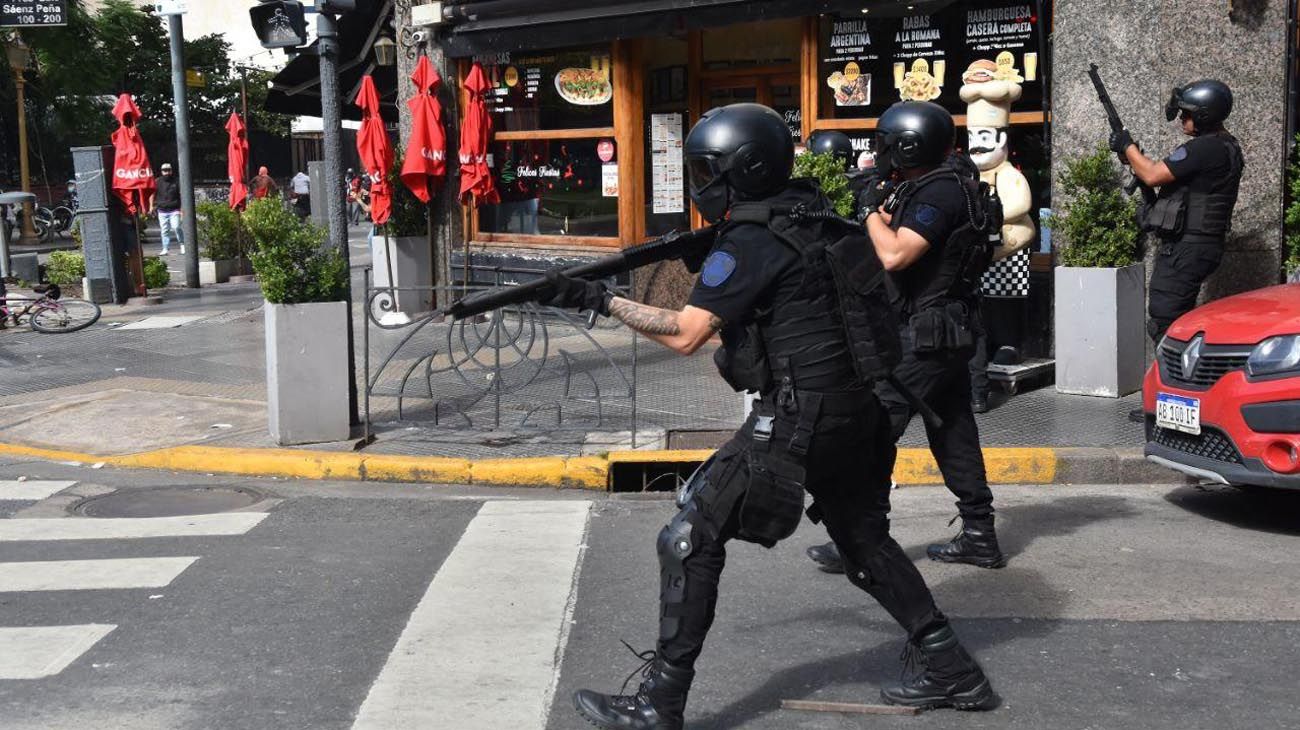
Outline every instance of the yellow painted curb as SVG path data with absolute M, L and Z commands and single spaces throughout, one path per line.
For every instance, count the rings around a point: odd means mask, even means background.
M 102 457 L 73 452 L 10 444 L 0 444 L 0 454 L 16 456 L 26 456 L 55 461 L 73 461 L 89 463 L 96 463 L 106 460 Z
M 471 464 L 470 460 L 441 457 L 387 455 L 372 455 L 364 457 L 362 467 L 365 481 L 456 483 L 468 483 L 471 479 Z
M 604 456 L 515 458 L 476 460 L 441 457 L 325 452 L 305 450 L 186 446 L 128 455 L 106 456 L 0 443 L 0 455 L 23 456 L 54 461 L 101 462 L 118 467 L 311 479 L 400 482 L 467 483 L 487 485 L 579 488 L 603 491 L 609 489 L 612 465 L 632 463 L 688 463 L 705 461 L 715 452 L 708 450 L 652 451 L 619 451 Z M 990 484 L 1053 484 L 1063 452 L 1053 448 L 985 448 L 984 456 Z M 893 476 L 898 485 L 942 485 L 942 476 L 928 448 L 900 448 Z
M 358 454 L 286 449 L 229 448 L 184 446 L 144 453 L 106 458 L 105 462 L 120 466 L 164 469 L 179 471 L 275 476 L 311 479 L 361 480 L 362 476 L 362 457 Z
M 702 462 L 710 458 L 716 451 L 712 449 L 702 449 L 698 450 L 672 450 L 650 451 L 616 451 L 608 453 L 608 462 L 613 463 L 669 463 Z

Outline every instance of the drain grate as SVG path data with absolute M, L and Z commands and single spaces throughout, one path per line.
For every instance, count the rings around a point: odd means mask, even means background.
M 258 491 L 244 487 L 166 486 L 160 487 L 116 492 L 82 500 L 70 508 L 73 513 L 84 517 L 105 518 L 130 518 L 183 516 L 222 513 L 247 507 L 263 501 L 266 497 Z

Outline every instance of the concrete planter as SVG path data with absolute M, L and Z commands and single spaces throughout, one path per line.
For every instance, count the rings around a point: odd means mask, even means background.
M 346 331 L 347 304 L 342 302 L 287 305 L 266 303 L 264 308 L 269 431 L 280 445 L 343 441 L 349 438 L 347 338 Z
M 434 307 L 432 245 L 425 236 L 386 239 L 380 232 L 373 239 L 372 252 L 373 280 L 375 289 L 391 287 L 418 289 L 411 291 L 396 292 L 396 311 L 411 317 L 431 311 Z M 387 294 L 380 294 L 376 300 L 376 306 L 389 300 Z
M 1055 271 L 1055 328 L 1056 388 L 1059 393 L 1108 397 L 1120 397 L 1140 390 L 1145 369 L 1145 275 L 1142 263 L 1122 268 L 1088 268 L 1058 267 Z
M 227 282 L 236 269 L 236 260 L 231 259 L 223 260 L 215 260 L 201 259 L 199 263 L 199 276 L 201 285 L 217 284 Z

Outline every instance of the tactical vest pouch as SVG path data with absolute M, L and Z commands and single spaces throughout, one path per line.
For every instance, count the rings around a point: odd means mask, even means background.
M 925 309 L 912 316 L 909 322 L 913 337 L 913 351 L 919 356 L 949 354 L 974 347 L 975 336 L 971 309 L 964 302 L 949 302 L 942 305 Z
M 886 290 L 886 274 L 868 238 L 860 235 L 848 235 L 827 247 L 826 254 L 833 276 L 847 340 L 857 375 L 864 384 L 886 378 L 902 360 L 902 346 L 898 332 L 898 321 Z
M 769 547 L 793 534 L 803 517 L 806 471 L 804 467 L 781 456 L 781 450 L 768 450 L 757 446 L 750 451 L 749 469 L 750 482 L 739 512 L 739 537 Z
M 769 389 L 773 383 L 767 354 L 763 346 L 761 336 L 756 325 L 751 325 L 745 329 L 739 343 L 732 347 L 718 348 L 714 354 L 714 362 L 724 380 L 737 392 L 763 392 Z
M 1178 238 L 1183 232 L 1185 227 L 1187 204 L 1187 192 L 1181 193 L 1159 199 L 1149 208 L 1143 227 L 1143 231 L 1153 233 L 1165 238 Z

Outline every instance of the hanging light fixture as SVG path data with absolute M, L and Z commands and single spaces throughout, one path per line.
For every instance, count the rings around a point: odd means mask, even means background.
M 373 50 L 376 62 L 380 66 L 390 67 L 396 65 L 397 50 L 397 46 L 394 40 L 386 34 L 377 38 L 373 45 Z

